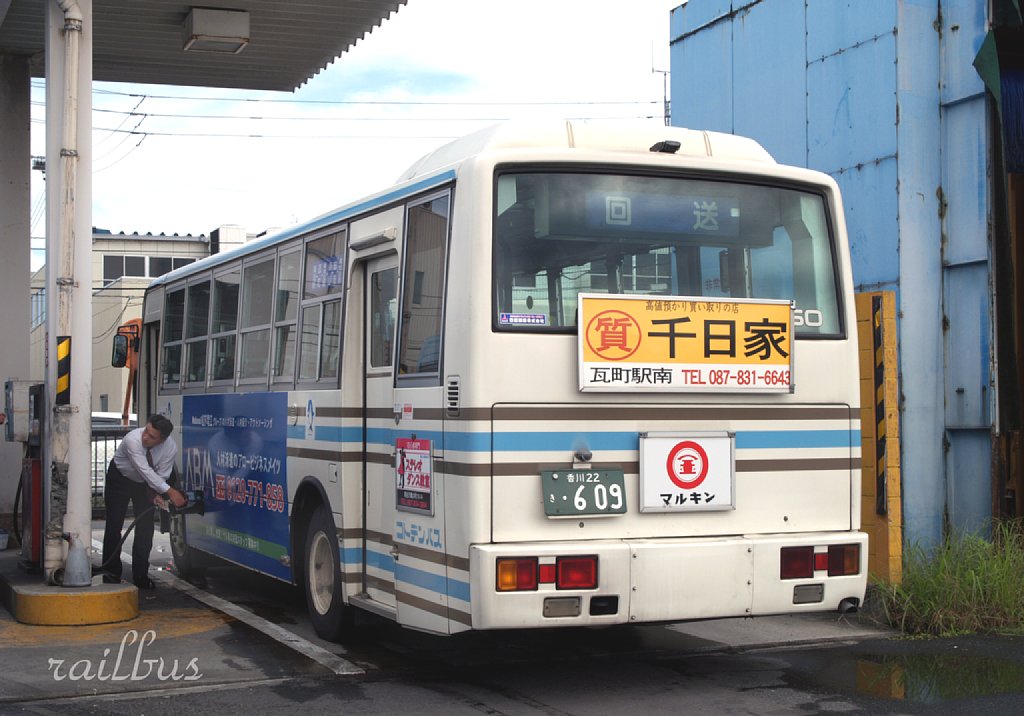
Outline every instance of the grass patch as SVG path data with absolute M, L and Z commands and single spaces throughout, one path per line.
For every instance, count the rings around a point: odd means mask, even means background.
M 946 636 L 965 633 L 986 632 L 1024 633 L 1024 522 L 1002 522 L 995 525 L 990 539 L 972 535 L 958 535 L 946 539 L 941 546 L 933 550 L 913 547 L 905 553 L 903 580 L 901 584 L 881 583 L 876 588 L 885 621 L 908 635 L 925 635 Z

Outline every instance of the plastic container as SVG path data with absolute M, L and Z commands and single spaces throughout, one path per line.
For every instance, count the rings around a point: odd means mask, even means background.
M 8 545 L 8 541 L 9 535 L 8 531 L 4 529 L 0 529 L 0 550 L 6 550 Z

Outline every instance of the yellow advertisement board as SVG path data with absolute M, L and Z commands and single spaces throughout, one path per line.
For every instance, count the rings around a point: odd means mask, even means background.
M 579 295 L 579 390 L 634 391 L 792 392 L 793 385 L 792 364 L 792 301 L 778 301 L 697 297 Z

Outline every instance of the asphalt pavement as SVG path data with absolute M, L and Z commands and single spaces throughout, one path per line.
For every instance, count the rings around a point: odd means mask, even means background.
M 70 703 L 208 693 L 239 689 L 252 693 L 287 690 L 298 683 L 332 684 L 333 694 L 346 679 L 363 686 L 393 677 L 391 671 L 415 671 L 418 663 L 460 674 L 484 664 L 527 664 L 540 658 L 562 659 L 550 646 L 566 642 L 549 634 L 473 635 L 465 639 L 430 637 L 369 619 L 352 648 L 319 640 L 301 615 L 301 604 L 287 603 L 268 617 L 257 612 L 277 609 L 272 594 L 257 609 L 239 595 L 268 589 L 245 585 L 243 576 L 229 571 L 219 578 L 224 588 L 201 589 L 178 579 L 169 569 L 170 555 L 165 536 L 157 535 L 152 572 L 159 586 L 153 591 L 138 591 L 138 615 L 115 623 L 74 626 L 32 625 L 17 621 L 8 610 L 0 612 L 0 712 L 31 707 Z M 925 703 L 952 698 L 1024 699 L 1024 638 L 966 637 L 956 640 L 909 641 L 862 615 L 817 614 L 640 626 L 573 636 L 564 658 L 588 660 L 696 660 L 700 663 L 739 663 L 757 654 L 786 654 L 788 677 L 805 689 L 834 688 L 885 704 Z M 0 552 L 0 587 L 38 578 L 19 569 L 16 549 Z M 366 712 L 389 713 L 383 701 L 379 709 Z

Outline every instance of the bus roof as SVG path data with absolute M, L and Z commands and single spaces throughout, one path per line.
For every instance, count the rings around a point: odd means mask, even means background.
M 502 149 L 579 149 L 631 153 L 647 155 L 655 150 L 685 156 L 774 163 L 774 159 L 762 146 L 752 139 L 723 133 L 666 126 L 656 121 L 606 121 L 588 121 L 506 122 L 489 127 L 451 142 L 424 156 L 399 177 L 400 182 L 424 176 L 443 168 L 457 165 L 469 158 L 488 151 Z M 676 148 L 667 143 L 679 143 Z
M 451 181 L 455 178 L 455 171 L 444 171 L 423 179 L 406 182 L 368 197 L 333 210 L 313 219 L 248 243 L 224 253 L 209 256 L 156 278 L 148 286 L 153 288 L 166 284 L 179 278 L 201 272 L 244 256 L 250 255 L 321 227 L 326 227 L 375 208 L 397 201 L 405 197 Z
M 649 157 L 652 152 L 671 154 L 678 156 L 770 163 L 776 162 L 763 147 L 752 139 L 723 133 L 666 126 L 657 121 L 567 120 L 535 122 L 516 121 L 500 123 L 453 141 L 423 156 L 403 173 L 393 187 L 333 210 L 306 222 L 251 242 L 226 253 L 213 255 L 154 279 L 149 287 L 158 287 L 181 277 L 204 271 L 237 258 L 252 254 L 320 227 L 324 227 L 455 179 L 457 167 L 470 158 L 491 151 L 514 149 L 549 150 L 575 149 L 627 153 Z

